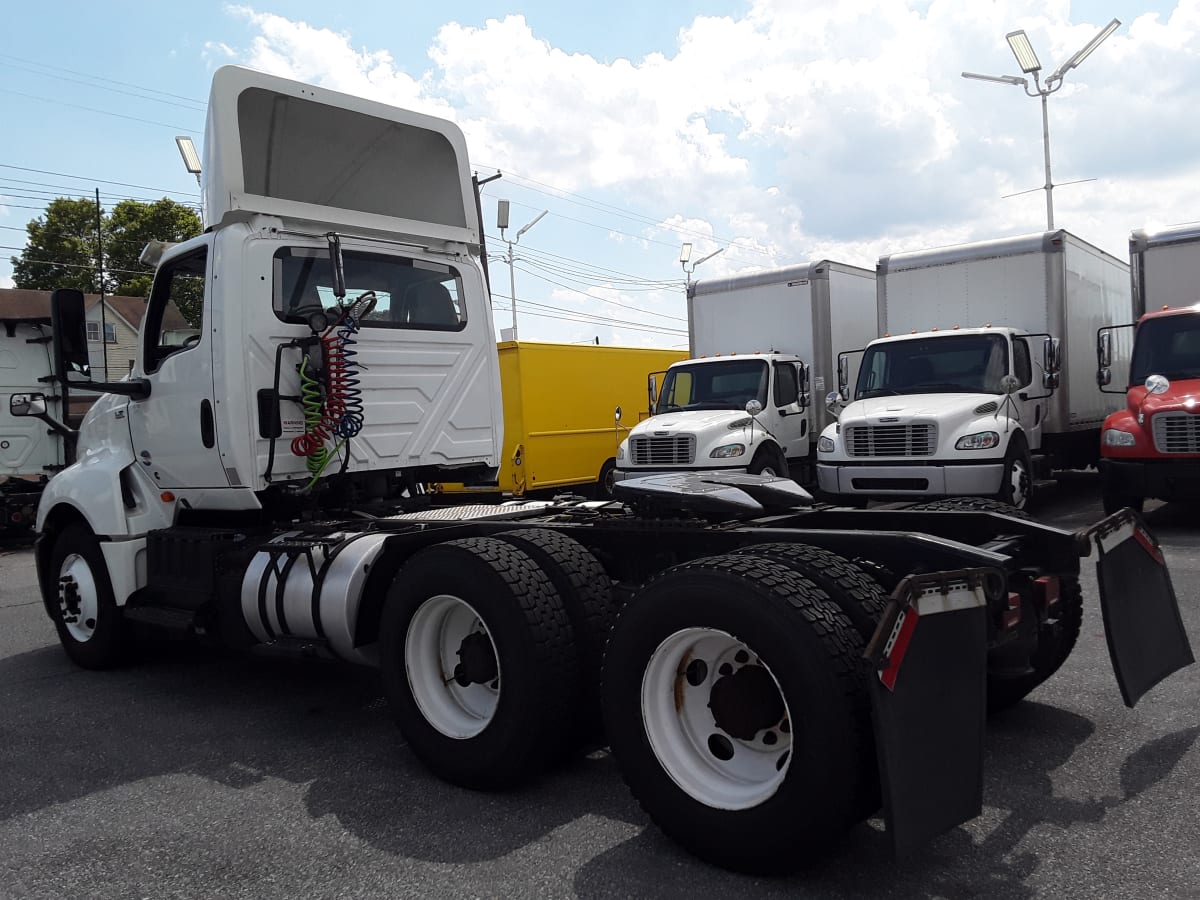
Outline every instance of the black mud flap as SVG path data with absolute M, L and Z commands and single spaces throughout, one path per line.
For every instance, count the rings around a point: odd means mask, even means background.
M 979 815 L 982 810 L 983 757 L 986 702 L 987 616 L 988 591 L 1002 590 L 1003 578 L 997 570 L 985 568 L 911 576 L 899 583 L 866 652 L 878 672 L 870 686 L 875 735 L 887 827 L 895 854 L 902 855 L 926 843 L 930 838 Z
M 1084 532 L 1086 538 L 1093 539 L 1099 551 L 1097 573 L 1106 637 L 1113 667 L 1125 704 L 1132 708 L 1140 698 L 1166 677 L 1194 662 L 1194 656 L 1182 622 L 1170 574 L 1158 542 L 1148 531 L 1138 515 L 1130 510 L 1122 510 Z

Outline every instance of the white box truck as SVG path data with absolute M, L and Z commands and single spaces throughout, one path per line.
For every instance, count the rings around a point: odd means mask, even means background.
M 883 336 L 866 347 L 855 382 L 844 365 L 832 409 L 842 407 L 837 422 L 825 428 L 818 447 L 818 476 L 821 489 L 848 498 L 896 499 L 965 495 L 993 496 L 1020 508 L 1026 505 L 1036 478 L 1057 469 L 1086 467 L 1098 461 L 1101 423 L 1117 404 L 1096 384 L 1094 346 L 1099 327 L 1129 320 L 1133 312 L 1128 265 L 1064 230 L 881 257 L 877 267 L 878 333 Z
M 804 484 L 814 482 L 814 438 L 830 419 L 826 410 L 810 401 L 814 393 L 819 399 L 834 382 L 839 348 L 859 346 L 875 336 L 875 275 L 870 270 L 826 260 L 732 277 L 692 282 L 688 287 L 689 359 L 670 366 L 663 377 L 660 392 L 656 379 L 651 385 L 653 416 L 632 428 L 618 451 L 616 478 L 622 480 L 668 471 L 713 471 L 792 475 Z M 748 403 L 758 407 L 756 414 L 747 415 Z

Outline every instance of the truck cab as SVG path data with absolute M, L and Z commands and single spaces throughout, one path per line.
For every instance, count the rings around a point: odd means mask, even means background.
M 930 331 L 878 339 L 865 348 L 852 395 L 846 383 L 826 401 L 838 415 L 837 421 L 825 428 L 818 442 L 818 485 L 824 492 L 842 497 L 894 499 L 962 495 L 994 496 L 1021 509 L 1027 504 L 1033 480 L 1032 453 L 1040 449 L 1043 405 L 1057 382 L 1057 343 L 1050 337 L 1030 335 L 1008 326 Z M 1045 378 L 1036 376 L 1034 360 L 1039 358 Z
M 1127 396 L 1125 407 L 1109 415 L 1103 424 L 1100 465 L 1105 509 L 1111 513 L 1125 506 L 1141 511 L 1147 497 L 1167 500 L 1200 499 L 1200 305 L 1181 308 L 1167 308 L 1144 315 L 1136 325 L 1128 378 L 1118 383 Z M 1122 326 L 1100 330 L 1098 345 L 1098 381 L 1106 390 L 1113 381 L 1113 345 Z
M 652 416 L 634 426 L 618 448 L 615 478 L 620 481 L 660 472 L 713 470 L 759 474 L 788 475 L 789 461 L 808 457 L 811 437 L 805 413 L 809 405 L 807 364 L 788 354 L 766 353 L 690 359 L 668 367 L 659 392 L 655 375 L 651 377 Z

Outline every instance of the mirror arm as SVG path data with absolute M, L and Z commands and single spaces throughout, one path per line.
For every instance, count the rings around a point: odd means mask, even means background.
M 111 393 L 129 397 L 136 400 L 140 400 L 148 398 L 151 392 L 151 382 L 147 379 L 140 378 L 119 382 L 71 382 L 70 387 L 75 390 L 85 390 L 98 393 Z

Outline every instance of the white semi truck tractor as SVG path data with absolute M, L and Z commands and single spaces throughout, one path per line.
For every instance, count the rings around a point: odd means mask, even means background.
M 740 472 L 792 476 L 803 485 L 815 483 L 815 440 L 832 417 L 813 397 L 824 398 L 827 386 L 833 387 L 839 349 L 860 345 L 875 337 L 875 277 L 872 271 L 824 259 L 807 264 L 691 283 L 688 288 L 689 359 L 651 376 L 652 416 L 632 427 L 617 453 L 616 479 L 623 480 L 660 472 Z
M 379 669 L 388 703 L 412 752 L 440 777 L 471 788 L 499 789 L 532 777 L 580 750 L 605 744 L 651 819 L 695 854 L 722 866 L 776 872 L 814 858 L 881 805 L 896 849 L 904 850 L 981 812 L 984 710 L 1017 702 L 1059 667 L 1075 646 L 1082 616 L 1081 558 L 1096 554 L 1113 657 L 1127 704 L 1191 658 L 1162 554 L 1134 513 L 1126 510 L 1076 534 L 991 510 L 842 510 L 816 506 L 796 482 L 772 476 L 668 474 L 617 484 L 615 501 L 562 500 L 441 509 L 420 506 L 413 484 L 485 477 L 501 447 L 500 387 L 478 211 L 462 133 L 450 122 L 235 67 L 214 74 L 205 144 L 205 233 L 162 254 L 130 378 L 112 385 L 88 381 L 81 294 L 60 290 L 53 295 L 55 390 L 101 392 L 78 432 L 76 460 L 50 480 L 38 507 L 36 561 L 45 608 L 69 657 L 87 669 L 127 664 L 131 643 L 166 632 L 227 647 L 328 656 Z M 182 298 L 203 301 L 196 337 L 164 341 L 164 310 Z
M 1100 391 L 1095 378 L 1095 341 L 1099 327 L 1128 321 L 1132 311 L 1128 265 L 1063 230 L 882 257 L 877 265 L 878 337 L 861 354 L 844 354 L 837 395 L 827 399 L 838 420 L 824 429 L 818 444 L 818 482 L 824 491 L 843 498 L 910 499 L 972 495 L 993 497 L 1020 509 L 1027 505 L 1035 483 L 1057 470 L 1084 468 L 1098 461 L 1101 424 L 1118 403 Z M 856 378 L 845 363 L 860 358 Z

